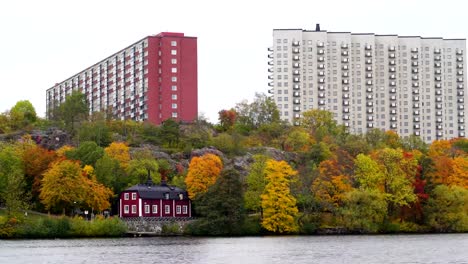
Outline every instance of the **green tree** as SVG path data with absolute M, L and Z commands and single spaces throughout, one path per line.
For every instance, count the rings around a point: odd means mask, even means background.
M 277 233 L 292 233 L 297 231 L 298 227 L 295 219 L 298 213 L 298 210 L 296 204 L 296 200 L 290 193 L 290 189 L 289 185 L 291 177 L 297 174 L 285 161 L 268 160 L 265 167 L 266 177 L 268 182 L 261 197 L 262 201 L 263 214 L 262 225 L 266 230 Z
M 127 174 L 129 178 L 128 181 L 130 185 L 142 183 L 146 182 L 148 178 L 148 173 L 150 173 L 151 179 L 153 182 L 159 184 L 161 181 L 161 176 L 159 173 L 159 165 L 156 159 L 149 157 L 142 156 L 134 158 L 130 161 L 127 170 Z
M 238 114 L 236 124 L 241 132 L 250 132 L 251 130 L 258 129 L 261 125 L 272 123 L 276 123 L 280 122 L 279 113 L 277 107 L 272 98 L 269 97 L 262 93 L 256 93 L 255 96 L 254 101 L 250 104 L 246 101 L 236 104 L 235 111 Z
M 321 141 L 327 137 L 333 138 L 338 136 L 339 134 L 344 132 L 344 127 L 338 125 L 333 117 L 333 113 L 325 110 L 312 109 L 305 112 L 303 112 L 303 116 L 301 120 L 300 119 L 301 126 L 308 130 L 311 135 L 317 140 L 315 141 Z
M 78 91 L 73 91 L 70 95 L 66 96 L 65 102 L 61 104 L 53 112 L 52 120 L 53 119 L 57 121 L 62 121 L 65 125 L 66 129 L 70 132 L 75 132 L 76 124 L 80 123 L 86 119 L 88 115 L 88 107 L 85 95 Z
M 92 141 L 87 141 L 81 143 L 78 148 L 74 149 L 71 150 L 66 152 L 66 157 L 70 159 L 77 160 L 81 162 L 83 166 L 86 165 L 90 165 L 94 167 L 95 167 L 96 161 L 101 158 L 104 154 L 104 149 L 96 144 L 96 142 Z
M 386 202 L 383 194 L 377 190 L 361 189 L 357 190 L 353 190 L 345 195 L 344 204 L 341 210 L 345 227 L 352 231 L 367 232 L 375 233 L 379 230 L 387 214 L 387 202 Z
M 261 196 L 264 191 L 267 181 L 265 175 L 266 162 L 268 159 L 268 157 L 264 155 L 256 155 L 253 157 L 254 161 L 250 167 L 249 173 L 246 180 L 247 182 L 247 189 L 244 196 L 245 204 L 245 208 L 257 212 L 262 212 L 261 200 Z
M 32 104 L 27 100 L 21 100 L 23 101 L 19 101 L 10 109 L 11 127 L 14 129 L 20 129 L 32 124 L 36 122 L 37 118 L 36 112 Z
M 242 226 L 245 216 L 243 205 L 243 191 L 239 173 L 237 171 L 230 169 L 222 172 L 214 185 L 209 188 L 207 192 L 203 194 L 195 202 L 196 210 L 202 217 L 196 224 L 193 229 L 195 234 L 212 235 L 239 235 L 242 231 Z
M 105 186 L 112 189 L 115 193 L 119 193 L 125 188 L 129 185 L 129 178 L 125 176 L 125 171 L 121 166 L 118 160 L 112 158 L 108 155 L 104 153 L 104 156 L 96 161 L 95 170 L 94 168 L 94 173 L 98 182 L 99 182 Z
M 439 232 L 464 232 L 468 231 L 468 190 L 458 186 L 454 186 L 438 185 L 433 191 L 431 198 L 430 197 L 425 208 L 425 212 L 427 216 L 427 223 L 430 227 Z
M 30 195 L 25 189 L 26 184 L 24 176 L 22 159 L 21 158 L 21 152 L 13 145 L 4 143 L 0 143 L 0 203 L 4 203 L 8 211 L 8 215 L 22 210 L 27 209 Z
M 165 145 L 169 147 L 177 147 L 179 143 L 180 139 L 180 128 L 179 123 L 172 119 L 168 119 L 164 121 L 160 127 L 160 133 L 159 135 L 161 139 L 163 145 Z
M 112 143 L 112 139 L 111 132 L 109 128 L 106 124 L 104 120 L 96 120 L 98 121 L 86 122 L 82 123 L 78 131 L 78 138 L 80 142 L 89 141 L 94 141 L 97 145 L 101 147 L 105 147 Z

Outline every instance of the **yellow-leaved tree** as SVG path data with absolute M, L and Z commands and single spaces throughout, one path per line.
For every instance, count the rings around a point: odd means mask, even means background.
M 289 164 L 284 161 L 268 160 L 266 163 L 265 172 L 265 176 L 268 182 L 261 197 L 262 201 L 263 214 L 262 225 L 266 230 L 277 233 L 289 233 L 297 231 L 298 227 L 295 219 L 298 213 L 298 210 L 296 204 L 296 199 L 291 195 L 289 185 L 291 177 L 296 175 L 297 171 L 293 170 Z
M 41 201 L 45 206 L 47 210 L 51 210 L 65 214 L 67 209 L 72 209 L 76 206 L 93 209 L 97 211 L 101 211 L 110 207 L 109 199 L 114 195 L 111 190 L 97 182 L 94 175 L 88 175 L 88 173 L 92 173 L 93 169 L 90 165 L 83 169 L 78 162 L 67 160 L 63 160 L 54 163 L 44 174 L 40 196 Z
M 187 175 L 185 181 L 187 188 L 188 194 L 191 199 L 195 199 L 198 195 L 207 191 L 209 187 L 215 183 L 223 167 L 222 161 L 218 156 L 213 154 L 208 153 L 200 157 L 193 157 L 190 162 Z
M 126 143 L 120 142 L 112 142 L 106 149 L 105 147 L 105 152 L 109 157 L 118 161 L 119 161 L 121 167 L 125 170 L 126 170 L 130 161 L 129 147 L 128 147 Z

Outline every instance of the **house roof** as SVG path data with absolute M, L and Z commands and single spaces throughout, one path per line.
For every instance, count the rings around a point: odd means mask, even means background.
M 166 199 L 165 194 L 168 193 L 170 200 L 180 200 L 179 194 L 183 194 L 183 200 L 187 200 L 188 196 L 186 191 L 180 188 L 174 186 L 170 186 L 164 183 L 164 182 L 160 185 L 156 185 L 151 182 L 146 182 L 148 183 L 135 185 L 125 190 L 124 192 L 133 191 L 137 191 L 142 199 Z

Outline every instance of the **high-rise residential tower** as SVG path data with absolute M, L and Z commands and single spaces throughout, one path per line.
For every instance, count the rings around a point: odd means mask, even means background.
M 198 110 L 197 89 L 197 37 L 188 37 L 181 33 L 164 32 L 157 35 L 144 38 L 74 75 L 62 82 L 55 85 L 46 91 L 47 114 L 50 118 L 54 108 L 65 101 L 66 96 L 74 90 L 81 90 L 86 96 L 90 113 L 97 111 L 106 111 L 112 114 L 114 118 L 122 120 L 129 119 L 139 121 L 148 121 L 155 124 L 159 124 L 163 121 L 170 118 L 182 121 L 192 121 L 196 119 Z
M 280 112 L 282 119 L 294 123 L 296 119 L 301 117 L 301 113 L 310 109 L 321 109 L 331 111 L 339 124 L 344 124 L 353 133 L 364 133 L 373 128 L 396 131 L 400 136 L 417 135 L 427 142 L 439 139 L 465 137 L 465 116 L 468 105 L 465 97 L 466 91 L 466 39 L 425 38 L 418 36 L 378 35 L 371 33 L 333 32 L 321 31 L 318 24 L 315 31 L 296 29 L 273 29 L 273 46 L 269 48 L 269 82 L 270 90 Z

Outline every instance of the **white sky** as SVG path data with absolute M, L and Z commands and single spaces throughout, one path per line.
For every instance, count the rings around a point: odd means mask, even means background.
M 279 1 L 275 0 L 251 1 L 159 0 L 106 1 L 92 0 L 69 1 L 37 0 L 6 0 L 0 2 L 0 112 L 9 109 L 19 100 L 30 100 L 40 117 L 45 115 L 45 90 L 144 37 L 164 31 L 179 32 L 198 37 L 198 63 L 199 113 L 203 113 L 212 122 L 217 122 L 217 111 L 230 108 L 244 99 L 251 101 L 256 92 L 267 92 L 268 47 L 272 45 L 272 28 L 298 28 L 314 30 L 316 23 L 321 23 L 321 30 L 361 33 L 416 35 L 426 37 L 467 38 L 468 30 L 467 1 L 445 0 L 368 0 L 339 0 Z

